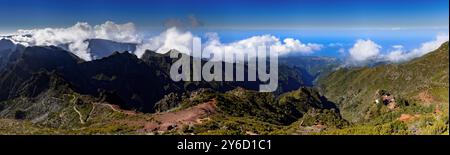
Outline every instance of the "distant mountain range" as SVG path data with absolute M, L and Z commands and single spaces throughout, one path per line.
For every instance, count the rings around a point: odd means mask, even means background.
M 439 49 L 424 56 L 403 64 L 382 64 L 370 67 L 336 69 L 342 63 L 335 58 L 307 56 L 280 58 L 278 90 L 271 93 L 257 92 L 262 81 L 196 82 L 185 81 L 176 82 L 171 80 L 169 74 L 171 64 L 176 61 L 167 55 L 148 50 L 140 58 L 128 52 L 135 50 L 136 44 L 97 39 L 86 40 L 95 59 L 87 62 L 66 50 L 63 46 L 23 46 L 2 38 L 0 45 L 0 124 L 0 133 L 25 134 L 173 134 L 360 134 L 439 134 L 448 132 L 448 41 Z M 438 114 L 434 125 L 413 126 L 411 122 L 398 121 L 400 116 L 418 117 L 416 123 L 435 116 L 436 111 L 445 111 Z M 245 72 L 253 69 L 245 64 Z M 199 58 L 188 57 L 192 60 Z
M 240 82 L 173 82 L 169 77 L 170 64 L 177 59 L 171 59 L 168 54 L 159 54 L 152 51 L 146 51 L 142 59 L 137 58 L 136 56 L 127 52 L 115 52 L 108 56 L 91 61 L 85 61 L 60 47 L 50 46 L 45 46 L 41 47 L 37 46 L 26 47 L 12 44 L 9 40 L 2 40 L 2 55 L 1 60 L 3 68 L 0 77 L 1 81 L 0 100 L 10 99 L 23 95 L 19 93 L 23 83 L 33 78 L 36 73 L 43 72 L 50 72 L 63 78 L 70 86 L 74 90 L 83 94 L 89 94 L 95 96 L 102 94 L 109 94 L 116 95 L 121 99 L 114 102 L 125 109 L 134 109 L 145 112 L 153 112 L 155 103 L 169 93 L 182 93 L 186 91 L 193 91 L 199 88 L 210 88 L 221 92 L 231 90 L 238 87 L 241 87 L 252 90 L 258 90 L 260 82 L 252 82 L 248 81 Z M 296 70 L 289 69 L 288 66 L 280 66 L 281 78 L 278 94 L 296 89 L 305 85 L 302 79 L 302 73 Z M 89 41 L 89 47 L 100 56 L 109 53 L 100 51 L 108 51 L 114 49 L 127 49 L 134 44 L 123 44 L 105 40 L 93 39 Z M 36 84 L 36 90 L 44 91 L 41 84 Z M 27 95 L 34 96 L 42 92 L 38 91 Z
M 138 44 L 136 43 L 130 43 L 118 42 L 110 40 L 102 39 L 88 39 L 83 41 L 85 42 L 83 43 L 87 43 L 87 51 L 90 55 L 92 60 L 99 59 L 109 56 L 114 52 L 117 51 L 121 51 L 121 52 L 125 51 L 134 52 L 136 49 Z M 58 45 L 54 45 L 70 52 L 69 48 L 69 44 L 60 44 Z M 5 38 L 3 42 L 6 44 L 7 40 L 13 39 L 13 38 L 18 35 L 13 35 L 9 36 L 0 36 L 0 38 Z M 21 37 L 28 38 L 32 37 L 31 36 L 31 35 L 21 35 Z M 7 48 L 9 46 L 3 45 L 3 48 Z M 7 41 L 10 42 L 9 44 L 13 43 L 10 41 Z

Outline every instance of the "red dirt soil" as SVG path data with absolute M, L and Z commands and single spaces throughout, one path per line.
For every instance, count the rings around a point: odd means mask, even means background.
M 166 112 L 154 114 L 153 120 L 145 123 L 143 129 L 139 132 L 158 131 L 166 131 L 174 129 L 179 129 L 186 125 L 190 125 L 199 124 L 203 122 L 209 116 L 216 113 L 217 106 L 215 100 L 211 100 L 211 101 L 200 104 L 180 111 L 170 112 Z
M 406 114 L 401 114 L 401 115 L 398 119 L 399 121 L 406 122 L 410 121 L 416 118 L 420 117 L 420 115 L 418 114 L 414 115 Z
M 135 115 L 138 114 L 134 111 L 128 110 L 119 109 L 121 108 L 117 105 L 111 104 L 104 104 L 108 106 L 114 111 L 128 115 Z
M 427 91 L 422 91 L 424 92 L 420 92 L 417 97 L 419 100 L 425 103 L 425 105 L 429 105 L 433 102 L 435 101 L 435 100 L 431 94 Z

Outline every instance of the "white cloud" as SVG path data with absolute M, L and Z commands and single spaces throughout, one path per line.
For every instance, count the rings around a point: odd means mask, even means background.
M 353 46 L 353 47 L 349 49 L 349 52 L 351 60 L 353 60 L 357 62 L 363 62 L 368 60 L 377 58 L 377 57 L 380 53 L 381 46 L 370 40 L 364 40 L 360 39 L 356 41 L 356 42 Z
M 403 48 L 403 45 L 393 45 L 392 48 L 396 49 L 400 49 Z
M 386 59 L 389 61 L 394 62 L 399 62 L 407 60 L 405 56 L 405 51 L 402 49 L 398 49 L 393 51 L 392 51 L 386 55 Z
M 138 43 L 137 50 L 133 52 L 140 57 L 147 49 L 156 51 L 160 53 L 165 53 L 171 49 L 175 49 L 181 52 L 188 53 L 192 47 L 192 41 L 194 37 L 199 37 L 188 31 L 182 31 L 174 27 L 169 28 L 160 34 L 149 38 L 145 38 L 136 31 L 135 25 L 131 23 L 118 24 L 108 21 L 102 24 L 92 26 L 87 23 L 80 22 L 70 27 L 62 28 L 47 28 L 41 29 L 19 30 L 14 33 L 10 38 L 13 42 L 22 44 L 26 46 L 57 45 L 66 45 L 69 51 L 86 60 L 92 60 L 93 58 L 88 48 L 88 43 L 84 40 L 91 39 L 105 39 L 120 42 Z M 228 43 L 221 43 L 218 33 L 206 33 L 206 39 L 202 45 L 204 52 L 208 53 L 221 54 L 245 53 L 251 56 L 251 52 L 260 46 L 271 47 L 272 51 L 280 55 L 299 54 L 310 54 L 323 48 L 323 45 L 312 43 L 304 43 L 297 39 L 291 38 L 281 39 L 273 35 L 259 35 Z M 422 56 L 436 49 L 443 43 L 449 40 L 449 33 L 437 35 L 435 39 L 421 44 L 417 49 L 407 50 L 401 45 L 393 45 L 386 53 L 381 53 L 381 46 L 369 39 L 365 40 L 359 39 L 351 48 L 347 50 L 343 48 L 341 43 L 334 43 L 328 44 L 328 47 L 340 47 L 338 51 L 341 55 L 347 55 L 348 60 L 354 64 L 364 64 L 367 62 L 379 61 L 402 62 L 410 60 L 414 58 Z M 193 16 L 189 16 L 188 20 L 193 26 L 202 24 Z
M 403 49 L 405 48 L 401 45 L 394 45 L 392 46 L 393 50 L 389 52 L 389 53 L 384 56 L 388 61 L 395 62 L 405 61 L 405 57 L 403 55 L 407 52 Z
M 187 31 L 188 32 L 182 32 L 176 28 L 172 27 L 161 33 L 160 35 L 152 37 L 143 41 L 143 44 L 138 45 L 135 54 L 139 57 L 141 57 L 147 49 L 155 51 L 159 53 L 165 53 L 172 49 L 175 49 L 183 53 L 189 53 L 189 51 L 192 47 L 192 41 L 194 36 L 191 32 Z
M 110 21 L 108 21 L 103 24 L 92 26 L 87 23 L 81 22 L 78 23 L 73 26 L 65 28 L 48 28 L 40 29 L 22 30 L 18 30 L 15 35 L 11 38 L 14 42 L 29 46 L 56 45 L 54 46 L 63 45 L 67 45 L 69 49 L 68 50 L 72 52 L 76 55 L 86 60 L 91 60 L 92 57 L 88 50 L 88 44 L 85 40 L 94 38 L 101 39 L 105 39 L 120 42 L 139 42 L 140 38 L 136 33 L 134 24 L 130 23 L 120 24 L 116 24 Z
M 409 52 L 405 51 L 402 45 L 393 46 L 394 50 L 390 51 L 387 55 L 383 56 L 386 57 L 384 58 L 392 62 L 402 62 L 410 60 L 414 58 L 420 57 L 439 48 L 443 43 L 449 40 L 449 35 L 447 34 L 438 34 L 434 40 L 423 43 L 422 43 L 420 47 L 412 50 Z
M 16 43 L 22 44 L 26 46 L 46 46 L 50 45 L 61 46 L 59 45 L 67 46 L 68 50 L 83 59 L 88 61 L 94 59 L 94 55 L 89 52 L 87 39 L 103 39 L 121 42 L 138 43 L 136 51 L 133 51 L 139 58 L 147 49 L 156 51 L 160 53 L 164 53 L 172 49 L 188 54 L 192 47 L 192 41 L 194 37 L 198 37 L 188 31 L 182 31 L 175 27 L 169 28 L 160 34 L 149 38 L 144 38 L 143 35 L 139 35 L 133 23 L 118 24 L 108 21 L 102 24 L 93 26 L 84 22 L 80 22 L 70 27 L 62 28 L 51 28 L 22 30 L 18 30 L 11 39 Z M 217 33 L 208 33 L 206 36 L 206 41 L 201 45 L 205 53 L 223 54 L 224 53 L 243 53 L 248 54 L 261 46 L 269 47 L 276 53 L 280 55 L 297 54 L 309 54 L 319 50 L 324 46 L 313 43 L 304 43 L 297 39 L 291 38 L 281 39 L 272 35 L 263 35 L 255 36 L 229 43 L 222 43 Z M 194 16 L 189 16 L 189 22 L 193 25 L 202 25 Z
M 435 37 L 435 39 L 427 42 L 422 43 L 420 47 L 410 50 L 406 50 L 403 45 L 393 45 L 391 49 L 384 54 L 379 51 L 383 48 L 376 43 L 370 40 L 363 40 L 359 39 L 353 46 L 353 47 L 349 49 L 349 55 L 347 65 L 363 65 L 369 62 L 373 62 L 386 61 L 396 63 L 408 61 L 415 58 L 420 57 L 439 48 L 443 43 L 449 40 L 449 34 L 440 34 Z
M 283 40 L 283 43 L 285 44 L 280 44 L 277 42 L 275 46 L 276 52 L 280 53 L 282 55 L 291 53 L 295 53 L 310 54 L 321 49 L 322 47 L 323 46 L 319 44 L 309 43 L 305 44 L 296 39 L 291 38 L 287 38 Z
M 445 42 L 449 40 L 449 35 L 447 34 L 440 34 L 436 36 L 435 40 L 434 40 L 421 44 L 421 47 L 418 48 L 411 51 L 412 54 L 416 56 L 421 56 L 430 52 L 431 52 L 439 47 Z
M 294 53 L 309 54 L 319 50 L 323 47 L 319 44 L 309 43 L 303 43 L 296 39 L 291 38 L 287 38 L 282 41 L 279 38 L 272 35 L 265 35 L 255 36 L 241 40 L 229 43 L 222 43 L 217 33 L 207 33 L 206 36 L 207 40 L 202 46 L 204 53 L 212 53 L 215 55 L 220 55 L 224 53 L 230 54 L 231 53 L 245 53 L 251 55 L 249 52 L 253 51 L 260 46 L 272 47 L 276 51 L 273 51 L 281 55 L 291 54 Z M 164 32 L 157 36 L 147 39 L 143 44 L 138 46 L 136 53 L 140 58 L 146 49 L 154 50 L 160 53 L 165 53 L 171 49 L 175 49 L 183 53 L 186 53 L 190 51 L 192 47 L 192 41 L 195 36 L 190 31 L 182 32 L 174 27 L 168 29 Z
M 303 43 L 299 40 L 291 38 L 287 38 L 282 41 L 279 38 L 272 35 L 265 35 L 255 36 L 245 39 L 229 43 L 221 43 L 217 34 L 210 34 L 206 43 L 203 47 L 205 52 L 216 53 L 214 54 L 227 53 L 243 53 L 248 54 L 251 58 L 253 53 L 248 53 L 253 51 L 254 52 L 257 48 L 261 46 L 270 47 L 276 54 L 281 55 L 285 55 L 297 53 L 304 54 L 310 54 L 321 49 L 323 45 L 311 43 Z
M 8 36 L 12 34 L 13 32 L 6 30 L 1 30 L 0 28 L 0 37 L 3 36 Z
M 99 25 L 96 25 L 94 28 L 95 38 L 111 40 L 121 42 L 140 42 L 140 39 L 141 40 L 136 31 L 135 25 L 133 23 L 117 24 L 113 23 L 115 22 L 108 21 L 103 24 Z
M 345 46 L 341 43 L 329 43 L 328 46 L 331 47 L 342 47 Z

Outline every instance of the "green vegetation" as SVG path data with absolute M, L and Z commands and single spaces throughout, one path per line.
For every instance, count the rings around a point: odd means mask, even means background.
M 184 109 L 190 107 L 212 100 L 212 99 L 217 97 L 218 93 L 217 93 L 210 89 L 201 89 L 192 93 L 191 94 L 188 99 L 184 99 L 180 104 L 181 109 Z
M 412 102 L 417 100 L 417 103 L 425 102 L 442 103 L 448 104 L 448 90 L 449 63 L 448 42 L 445 42 L 439 49 L 424 56 L 403 64 L 399 64 L 383 65 L 371 68 L 366 67 L 350 69 L 346 68 L 334 72 L 328 76 L 320 79 L 319 84 L 320 89 L 325 95 L 329 99 L 338 105 L 344 117 L 352 122 L 366 121 L 372 117 L 365 117 L 375 101 L 379 96 L 378 92 L 381 90 L 387 90 L 397 99 L 401 98 Z M 430 98 L 430 101 L 422 101 Z
M 280 128 L 280 126 L 260 121 L 247 117 L 231 117 L 222 115 L 218 115 L 211 119 L 213 120 L 200 125 L 198 125 L 186 130 L 188 134 L 189 133 L 204 135 L 240 135 L 253 134 L 266 135 L 271 133 L 271 132 Z
M 328 109 L 330 110 L 336 108 L 334 105 L 321 96 L 313 89 L 304 87 L 297 90 L 283 94 L 277 98 L 272 93 L 262 93 L 240 89 L 236 89 L 220 95 L 217 98 L 217 105 L 219 110 L 224 113 L 234 117 L 245 117 L 252 118 L 256 120 L 279 125 L 288 125 L 296 121 L 311 109 Z M 339 114 L 335 111 L 329 111 L 327 112 Z M 318 111 L 318 113 L 325 112 L 323 111 Z
M 449 128 L 448 119 L 448 112 L 447 115 L 443 116 L 429 114 L 423 115 L 416 119 L 408 122 L 404 122 L 397 120 L 390 122 L 376 125 L 372 124 L 363 124 L 357 125 L 347 128 L 330 130 L 323 132 L 313 133 L 315 134 L 338 135 L 448 135 Z
M 403 64 L 391 64 L 368 68 L 346 68 L 338 70 L 319 79 L 317 88 L 302 87 L 285 93 L 263 93 L 242 88 L 228 87 L 220 91 L 216 89 L 228 86 L 218 82 L 210 83 L 206 86 L 196 82 L 166 85 L 168 89 L 178 85 L 183 93 L 168 93 L 152 107 L 146 104 L 147 110 L 154 109 L 158 114 L 142 113 L 140 109 L 120 107 L 118 103 L 124 95 L 116 92 L 103 91 L 97 96 L 90 94 L 83 95 L 75 91 L 57 73 L 44 71 L 30 75 L 30 79 L 23 82 L 23 89 L 15 89 L 13 98 L 0 101 L 0 134 L 162 134 L 234 135 L 273 135 L 305 134 L 320 135 L 426 135 L 449 135 L 449 90 L 448 83 L 449 59 L 447 41 L 441 48 L 422 57 Z M 89 76 L 98 82 L 115 82 L 123 80 L 120 74 L 101 74 Z M 290 80 L 298 81 L 300 74 L 286 70 L 284 75 L 280 75 L 284 82 L 282 87 L 290 90 Z M 122 92 L 131 98 L 123 104 L 134 104 L 130 107 L 142 107 L 136 101 L 141 100 L 148 92 L 139 94 Z M 157 57 L 160 61 L 147 61 L 154 66 L 166 65 L 166 57 Z M 313 65 L 309 72 L 321 72 Z M 162 76 L 166 76 L 163 70 L 155 70 Z M 9 81 L 17 82 L 14 75 Z M 9 92 L 4 91 L 3 95 L 9 97 Z M 139 62 L 137 66 L 148 68 Z M 179 121 L 189 121 L 185 125 Z M 176 115 L 189 118 L 176 118 Z
M 449 63 L 448 41 L 437 50 L 414 60 L 403 64 L 397 64 L 383 65 L 371 68 L 363 67 L 365 68 L 341 69 L 332 73 L 328 76 L 320 79 L 319 84 L 320 89 L 330 100 L 335 102 L 340 108 L 341 112 L 346 119 L 351 121 L 353 125 L 347 128 L 341 129 L 330 130 L 323 132 L 317 132 L 314 134 L 374 134 L 378 135 L 391 134 L 448 134 L 449 126 L 448 114 L 449 72 Z
M 317 109 L 312 109 L 308 111 L 308 112 L 302 119 L 302 125 L 307 126 L 311 126 L 319 124 L 322 125 L 326 125 L 335 128 L 343 128 L 348 126 L 349 124 L 346 120 L 342 119 L 342 118 L 339 113 L 335 112 L 335 109 L 323 109 L 315 110 Z

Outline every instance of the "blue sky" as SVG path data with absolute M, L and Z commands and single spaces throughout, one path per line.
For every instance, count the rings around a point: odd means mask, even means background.
M 67 27 L 79 22 L 87 22 L 94 25 L 103 23 L 108 20 L 118 23 L 134 22 L 138 30 L 152 34 L 161 32 L 173 21 L 180 21 L 186 23 L 192 16 L 198 24 L 194 25 L 188 23 L 184 26 L 195 34 L 202 35 L 206 32 L 216 32 L 220 35 L 223 42 L 230 42 L 256 35 L 269 34 L 282 38 L 290 37 L 299 39 L 303 42 L 310 42 L 323 44 L 340 43 L 349 46 L 354 43 L 356 39 L 371 39 L 384 46 L 401 44 L 408 48 L 415 48 L 421 43 L 432 39 L 439 33 L 448 33 L 449 17 L 449 0 L 443 0 L 335 0 L 266 0 L 241 0 L 237 1 L 229 0 L 141 0 L 78 0 L 74 1 L 48 0 L 0 0 L 0 33 L 10 32 L 20 29 L 25 29 L 51 27 Z M 325 49 L 315 54 L 333 56 L 337 55 L 336 49 Z
M 165 21 L 172 18 L 185 18 L 189 15 L 193 15 L 204 23 L 204 27 L 217 28 L 309 28 L 383 28 L 406 27 L 448 27 L 449 0 L 443 0 L 370 0 L 338 0 L 334 1 L 324 0 L 300 0 L 256 1 L 242 0 L 238 1 L 228 0 L 220 0 L 216 1 L 204 0 L 130 0 L 123 1 L 115 0 L 82 0 L 72 1 L 50 0 L 0 0 L 0 19 L 4 20 L 0 23 L 0 27 L 5 28 L 30 27 L 63 26 L 71 25 L 76 22 L 83 21 L 95 24 L 110 20 L 118 22 L 133 22 L 142 27 L 156 27 L 163 26 Z

